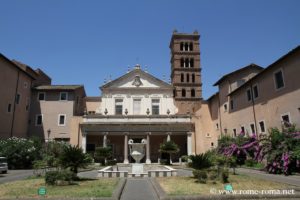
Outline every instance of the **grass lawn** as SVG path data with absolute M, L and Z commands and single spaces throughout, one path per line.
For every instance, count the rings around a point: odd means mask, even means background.
M 197 183 L 195 178 L 189 177 L 164 177 L 162 178 L 157 178 L 157 179 L 161 186 L 168 195 L 200 195 L 198 194 L 206 195 L 210 195 L 210 190 L 213 188 L 217 190 L 224 190 L 224 184 L 217 182 L 216 184 L 210 183 L 205 184 Z M 234 175 L 230 174 L 229 179 L 230 184 L 232 185 L 234 190 L 259 190 L 282 189 L 286 189 L 295 188 L 295 187 L 285 184 L 272 182 L 253 177 L 246 175 Z
M 108 178 L 107 179 L 91 180 L 82 180 L 74 183 L 74 185 L 62 186 L 46 186 L 47 193 L 46 196 L 50 198 L 75 197 L 111 197 L 114 190 L 119 180 L 120 179 Z M 37 179 L 30 179 L 12 182 L 10 183 L 0 184 L 0 199 L 15 198 L 38 198 L 37 192 L 38 188 L 45 185 L 44 179 L 41 178 Z

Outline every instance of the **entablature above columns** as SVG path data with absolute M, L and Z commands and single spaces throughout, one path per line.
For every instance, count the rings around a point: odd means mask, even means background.
M 100 132 L 98 133 L 104 132 L 108 132 L 109 136 L 111 134 L 118 134 L 123 133 L 124 135 L 124 132 L 132 134 L 132 133 L 141 134 L 145 135 L 151 133 L 151 135 L 159 134 L 168 132 L 173 134 L 180 133 L 194 132 L 195 128 L 193 123 L 188 123 L 158 124 L 160 123 L 152 124 L 113 124 L 101 123 L 103 124 L 97 123 L 84 123 L 80 125 L 82 130 L 86 132 Z

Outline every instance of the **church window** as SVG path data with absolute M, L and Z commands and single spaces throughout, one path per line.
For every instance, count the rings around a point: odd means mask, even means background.
M 133 99 L 133 113 L 134 115 L 138 115 L 141 114 L 141 99 Z
M 180 44 L 180 51 L 183 51 L 184 49 L 184 43 L 182 41 Z
M 195 89 L 191 89 L 191 97 L 195 97 Z
M 181 82 L 184 82 L 184 74 L 182 72 L 181 77 Z
M 185 51 L 189 51 L 189 44 L 187 43 L 185 43 L 184 48 Z
M 195 81 L 195 74 L 192 74 L 192 83 L 196 82 Z
M 192 57 L 190 60 L 190 67 L 193 68 L 194 66 L 194 59 Z
M 184 89 L 182 89 L 182 97 L 186 97 L 186 90 Z
M 192 51 L 193 51 L 193 43 L 190 43 L 189 46 L 189 50 Z
M 152 115 L 159 115 L 159 108 L 160 100 L 158 99 L 152 99 Z
M 189 59 L 187 57 L 185 60 L 185 67 L 188 68 L 189 66 Z
M 184 67 L 185 62 L 184 64 L 184 58 L 181 58 L 180 62 L 180 66 L 183 67 Z
M 122 115 L 123 111 L 123 99 L 115 99 L 115 114 L 118 115 Z

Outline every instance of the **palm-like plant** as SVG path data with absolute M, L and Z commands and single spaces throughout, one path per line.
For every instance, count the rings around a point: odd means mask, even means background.
M 76 174 L 77 174 L 78 170 L 78 168 L 84 168 L 91 163 L 92 163 L 92 161 L 91 157 L 87 154 L 83 153 L 82 149 L 76 146 L 71 146 L 71 145 L 69 146 L 65 146 L 60 157 L 60 163 L 63 169 L 64 168 L 70 168 L 70 172 L 71 171 Z
M 191 163 L 189 164 L 192 168 L 197 169 L 205 169 L 210 168 L 213 164 L 210 158 L 210 154 L 208 153 L 203 153 L 205 154 L 191 155 L 189 157 L 191 161 Z

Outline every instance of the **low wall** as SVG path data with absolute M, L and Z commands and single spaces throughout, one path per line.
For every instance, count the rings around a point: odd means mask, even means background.
M 164 166 L 165 170 L 150 170 L 145 173 L 138 174 L 128 173 L 128 171 L 113 171 L 113 169 L 111 165 L 100 170 L 98 170 L 98 178 L 104 177 L 108 178 L 117 177 L 164 177 L 177 176 L 177 171 L 174 169 L 170 167 L 166 166 Z

